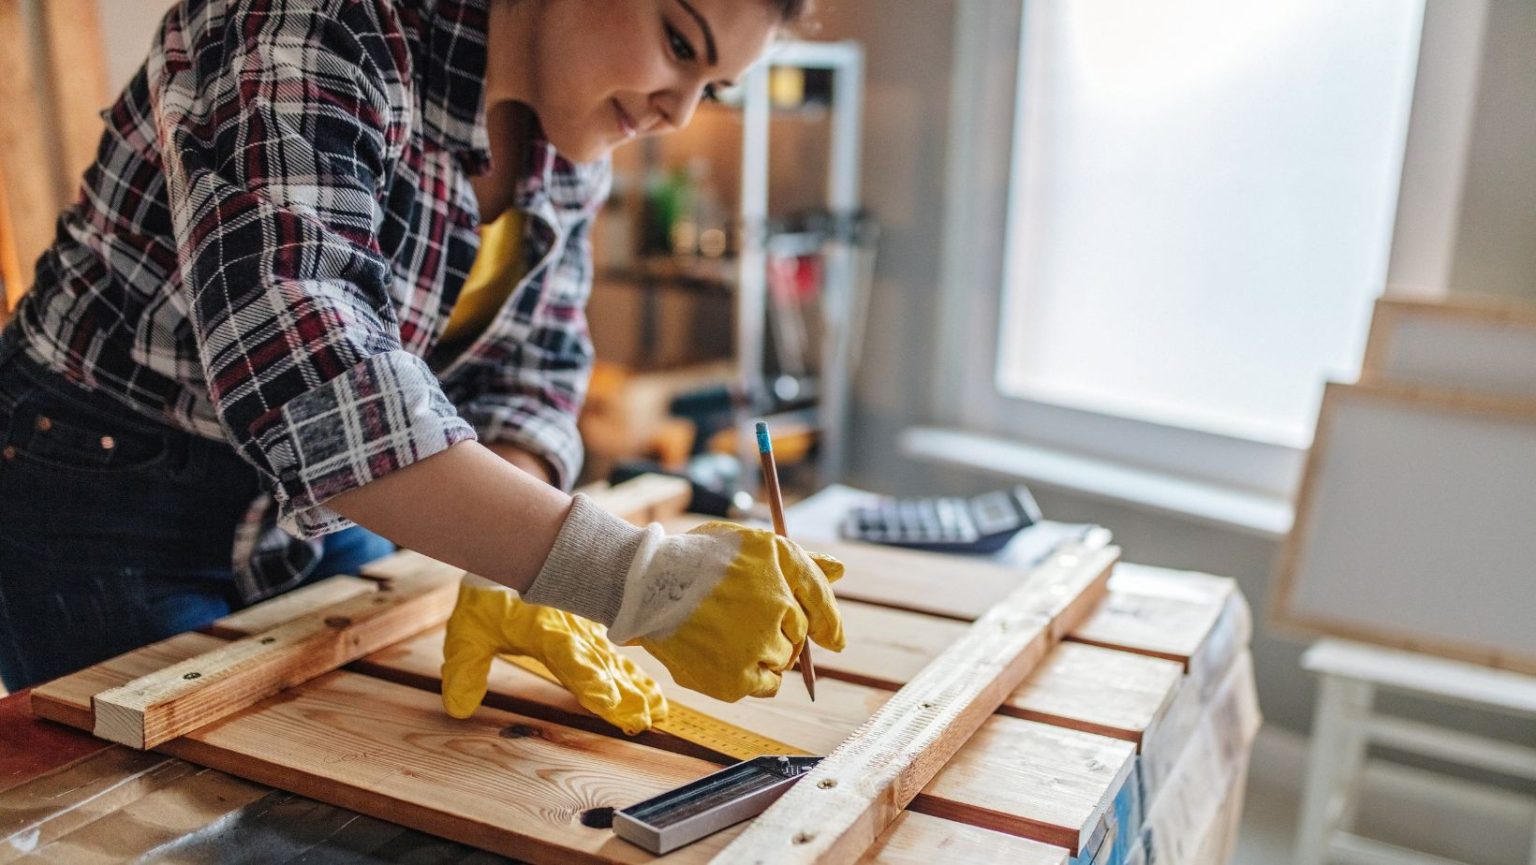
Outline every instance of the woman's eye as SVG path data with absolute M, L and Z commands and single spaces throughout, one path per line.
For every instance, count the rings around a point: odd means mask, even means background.
M 667 26 L 667 34 L 670 47 L 677 59 L 686 62 L 691 61 L 696 57 L 696 53 L 690 43 L 674 28 Z

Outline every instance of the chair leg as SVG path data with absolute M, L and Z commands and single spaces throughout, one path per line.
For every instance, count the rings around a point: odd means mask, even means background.
M 1354 683 L 1325 673 L 1320 679 L 1318 699 L 1311 737 L 1311 751 L 1297 835 L 1295 865 L 1326 865 L 1329 841 L 1337 825 L 1340 795 L 1352 798 L 1357 791 L 1343 788 L 1350 779 L 1344 775 L 1353 734 L 1345 728 L 1351 723 L 1350 712 L 1357 690 Z
M 1374 700 L 1375 686 L 1370 683 L 1346 679 L 1344 683 L 1345 714 L 1339 767 L 1342 797 L 1334 828 L 1352 832 L 1363 795 L 1364 771 L 1370 741 L 1363 720 L 1369 716 Z

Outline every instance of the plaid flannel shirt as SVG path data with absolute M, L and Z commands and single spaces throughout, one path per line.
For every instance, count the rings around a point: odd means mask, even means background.
M 591 287 L 588 225 L 609 187 L 609 165 L 573 165 L 537 140 L 514 202 L 527 215 L 528 274 L 485 332 L 460 353 L 428 362 L 477 251 L 478 212 L 469 177 L 488 169 L 490 156 L 484 118 L 486 0 L 182 0 L 165 18 L 146 63 L 104 117 L 107 127 L 97 155 L 16 317 L 29 356 L 83 386 L 113 395 L 134 409 L 202 436 L 226 440 L 262 474 L 282 526 L 307 539 L 350 525 L 324 501 L 469 438 L 516 443 L 550 460 L 564 486 L 572 484 L 582 459 L 576 421 L 593 359 L 583 309 Z M 289 577 L 275 574 L 243 588 L 248 597 L 264 595 Z M 264 513 L 256 506 L 246 528 L 247 546 L 266 544 L 251 532 Z

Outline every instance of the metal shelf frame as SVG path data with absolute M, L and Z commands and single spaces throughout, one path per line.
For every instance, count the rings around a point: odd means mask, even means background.
M 827 209 L 837 218 L 850 217 L 860 209 L 860 158 L 865 60 L 862 45 L 851 41 L 827 42 L 787 41 L 776 46 L 767 62 L 753 69 L 742 81 L 743 142 L 740 217 L 743 230 L 738 266 L 740 270 L 736 303 L 738 380 L 751 405 L 760 405 L 764 381 L 767 289 L 765 234 L 769 216 L 770 74 L 775 67 L 827 70 L 832 73 L 830 156 L 825 198 Z M 822 298 L 825 335 L 822 341 L 817 424 L 819 443 L 817 473 L 819 486 L 838 481 L 844 472 L 852 366 L 853 296 L 857 271 L 852 238 L 839 231 L 825 252 Z M 744 466 L 757 464 L 752 417 L 742 417 L 736 431 Z M 755 474 L 747 471 L 743 479 L 751 489 Z

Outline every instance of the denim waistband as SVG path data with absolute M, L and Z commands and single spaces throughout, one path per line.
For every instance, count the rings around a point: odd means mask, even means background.
M 110 395 L 78 385 L 59 373 L 46 367 L 28 355 L 24 340 L 14 322 L 0 331 L 0 392 L 13 375 L 26 385 L 92 413 L 110 418 L 113 423 L 141 432 L 162 436 L 182 457 L 184 467 L 204 471 L 221 464 L 225 471 L 242 467 L 252 473 L 256 470 L 243 461 L 228 442 L 204 437 L 143 414 Z

